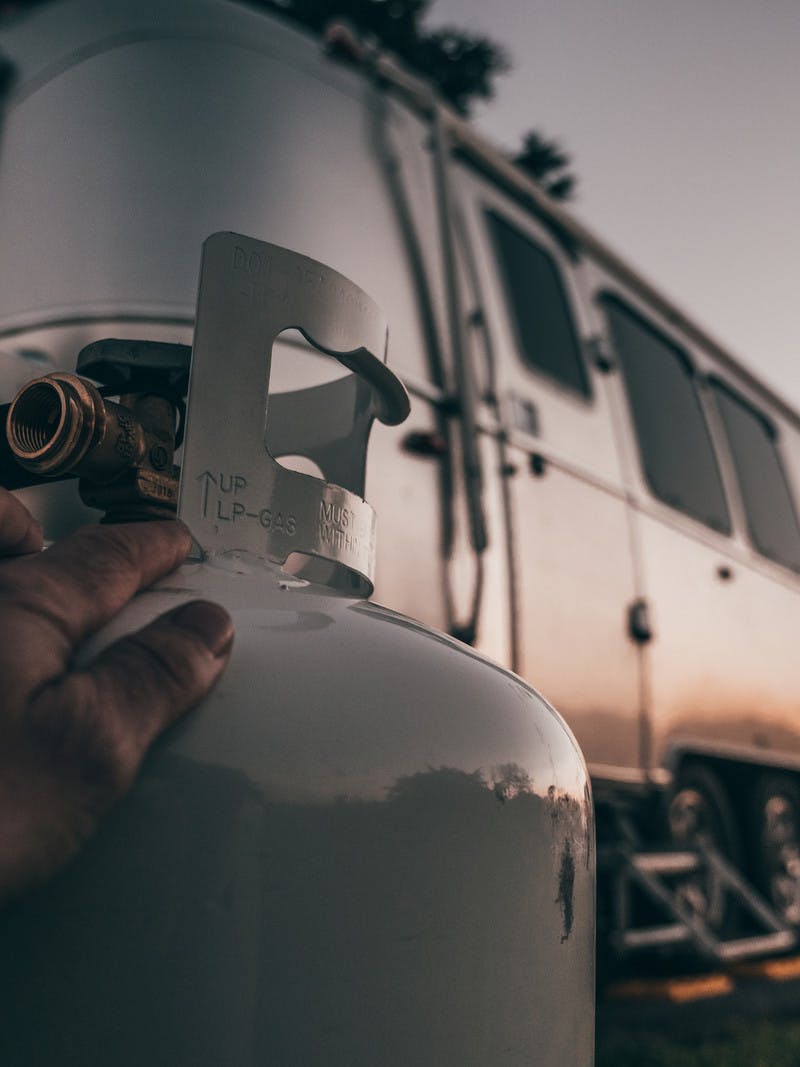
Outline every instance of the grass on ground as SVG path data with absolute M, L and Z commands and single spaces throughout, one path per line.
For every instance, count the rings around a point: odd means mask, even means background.
M 727 1035 L 689 1041 L 669 1040 L 660 1035 L 640 1033 L 624 1036 L 617 1035 L 598 1045 L 596 1067 L 800 1067 L 800 1022 L 762 1022 L 736 1025 Z

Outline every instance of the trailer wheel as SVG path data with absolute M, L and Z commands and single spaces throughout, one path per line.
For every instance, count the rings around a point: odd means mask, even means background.
M 684 766 L 679 772 L 667 809 L 668 832 L 672 846 L 679 849 L 702 850 L 704 845 L 710 845 L 738 867 L 741 860 L 741 842 L 733 813 L 724 788 L 716 774 L 704 765 L 693 763 Z M 735 921 L 735 907 L 722 881 L 712 868 L 703 867 L 697 872 L 683 877 L 675 883 L 675 891 L 679 899 L 697 915 L 718 935 L 729 932 Z
M 754 810 L 755 816 L 754 840 L 760 885 L 768 900 L 784 921 L 795 926 L 800 926 L 800 788 L 789 775 L 766 774 L 756 785 Z

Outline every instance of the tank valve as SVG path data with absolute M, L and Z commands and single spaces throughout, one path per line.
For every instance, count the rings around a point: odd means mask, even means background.
M 165 397 L 148 393 L 120 395 L 119 403 L 105 399 L 94 384 L 71 373 L 54 373 L 27 383 L 17 394 L 8 411 L 6 429 L 9 445 L 18 463 L 27 470 L 44 477 L 79 476 L 79 492 L 85 504 L 106 511 L 106 521 L 125 521 L 157 517 L 173 517 L 177 506 L 178 471 L 173 465 L 176 413 L 174 402 Z

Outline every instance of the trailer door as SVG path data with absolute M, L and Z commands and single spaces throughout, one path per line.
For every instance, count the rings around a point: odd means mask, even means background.
M 484 397 L 484 415 L 488 421 L 493 400 L 497 400 L 500 429 L 508 444 L 505 469 L 512 529 L 512 580 L 516 584 L 519 672 L 541 691 L 567 719 L 596 775 L 637 776 L 641 763 L 639 676 L 640 650 L 629 634 L 628 619 L 636 594 L 628 512 L 606 381 L 591 357 L 587 312 L 579 300 L 575 277 L 576 268 L 556 239 L 520 208 L 464 170 L 460 173 L 470 201 L 467 230 L 480 277 L 485 326 L 492 342 L 497 397 Z

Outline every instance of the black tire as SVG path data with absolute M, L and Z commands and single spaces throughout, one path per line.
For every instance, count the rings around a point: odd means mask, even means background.
M 726 791 L 717 775 L 708 767 L 699 763 L 688 763 L 680 769 L 669 798 L 666 815 L 668 838 L 674 848 L 701 849 L 708 843 L 737 867 L 741 866 L 742 842 Z M 737 909 L 724 885 L 712 868 L 703 867 L 700 871 L 680 879 L 673 884 L 683 902 L 703 920 L 717 936 L 725 936 L 735 929 Z
M 759 779 L 754 790 L 752 805 L 752 840 L 756 880 L 767 900 L 786 923 L 800 927 L 800 786 L 792 775 L 768 772 Z

